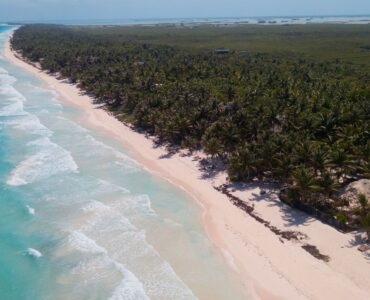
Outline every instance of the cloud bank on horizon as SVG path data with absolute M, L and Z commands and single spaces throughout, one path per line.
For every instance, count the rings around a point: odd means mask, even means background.
M 0 20 L 5 21 L 38 20 L 59 20 L 88 19 L 114 19 L 137 18 L 174 18 L 197 17 L 237 17 L 260 16 L 295 16 L 318 15 L 361 15 L 370 14 L 370 0 L 247 0 L 127 0 L 0 0 Z

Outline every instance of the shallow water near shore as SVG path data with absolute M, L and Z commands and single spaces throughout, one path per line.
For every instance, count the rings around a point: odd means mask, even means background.
M 201 209 L 181 190 L 144 170 L 117 141 L 97 131 L 79 124 L 81 112 L 78 108 L 59 104 L 55 91 L 44 87 L 41 81 L 5 60 L 0 53 L 0 266 L 0 299 L 204 299 L 248 299 L 244 289 L 219 252 L 207 237 L 201 223 Z M 11 27 L 0 26 L 0 47 L 3 48 Z

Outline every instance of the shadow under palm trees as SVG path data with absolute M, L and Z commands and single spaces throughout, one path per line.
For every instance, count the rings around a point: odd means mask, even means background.
M 168 152 L 163 154 L 159 156 L 159 159 L 169 159 L 175 155 L 176 153 L 177 152 L 172 152 L 168 151 Z
M 349 244 L 345 247 L 350 248 L 364 246 L 370 246 L 369 242 L 366 236 L 361 232 L 357 234 L 353 236 L 353 237 L 349 242 Z M 370 264 L 370 250 L 369 250 L 362 252 L 363 256 L 369 261 Z
M 219 173 L 225 171 L 227 167 L 225 162 L 222 159 L 218 158 L 203 158 L 199 160 L 198 164 L 198 168 L 201 172 L 201 179 L 209 179 L 213 178 Z
M 286 223 L 287 221 L 286 225 L 304 225 L 306 226 L 315 221 L 316 219 L 313 217 L 304 212 L 298 210 L 289 206 L 288 205 L 281 202 L 280 203 L 280 210 L 283 214 L 283 218 Z
M 352 248 L 353 247 L 359 246 L 367 243 L 367 239 L 363 234 L 359 233 L 355 235 L 354 236 L 349 242 L 349 243 L 348 247 Z
M 252 192 L 250 200 L 258 202 L 264 201 L 268 201 L 268 206 L 274 206 L 278 207 L 286 226 L 299 225 L 307 225 L 315 220 L 313 217 L 303 212 L 293 208 L 284 203 L 279 199 L 278 195 L 280 191 L 280 188 L 278 184 L 273 182 L 259 181 L 253 181 L 246 183 L 233 183 L 229 184 L 229 188 L 234 192 L 236 191 L 245 192 L 253 190 L 259 187 L 260 193 Z

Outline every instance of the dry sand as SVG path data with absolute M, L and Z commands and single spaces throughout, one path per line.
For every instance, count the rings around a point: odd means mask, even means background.
M 279 201 L 272 188 L 263 186 L 269 192 L 261 197 L 259 192 L 263 184 L 258 182 L 234 188 L 231 192 L 247 203 L 255 206 L 254 213 L 263 218 L 278 229 L 298 231 L 308 236 L 301 241 L 288 240 L 276 235 L 273 231 L 232 204 L 227 196 L 213 188 L 227 182 L 224 172 L 207 179 L 203 179 L 197 160 L 192 156 L 177 154 L 167 157 L 167 149 L 154 147 L 152 139 L 134 131 L 129 127 L 118 121 L 107 112 L 94 106 L 90 97 L 81 94 L 77 87 L 58 80 L 16 57 L 7 43 L 3 54 L 8 60 L 40 78 L 50 87 L 58 92 L 60 101 L 66 104 L 80 107 L 83 111 L 83 122 L 112 136 L 123 143 L 133 157 L 148 170 L 168 180 L 184 190 L 199 203 L 203 211 L 203 222 L 209 237 L 223 254 L 227 262 L 236 272 L 248 291 L 257 299 L 346 299 L 370 299 L 370 254 L 358 252 L 356 244 L 362 236 L 358 233 L 344 234 L 300 212 L 293 210 Z M 330 262 L 325 262 L 314 257 L 301 247 L 306 243 L 316 246 L 321 253 L 330 257 Z

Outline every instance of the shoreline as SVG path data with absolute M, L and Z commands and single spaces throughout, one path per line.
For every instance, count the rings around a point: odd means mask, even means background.
M 128 126 L 114 118 L 109 112 L 97 108 L 92 102 L 92 98 L 82 94 L 77 87 L 57 79 L 18 58 L 11 50 L 8 39 L 4 52 L 4 57 L 14 64 L 37 76 L 58 93 L 58 101 L 79 107 L 83 115 L 83 123 L 109 134 L 124 145 L 130 154 L 148 171 L 165 179 L 183 190 L 202 207 L 202 220 L 208 236 L 240 279 L 250 294 L 257 299 L 367 299 L 370 295 L 370 283 L 366 279 L 370 271 L 369 261 L 354 247 L 349 247 L 356 233 L 343 234 L 313 218 L 292 209 L 281 203 L 274 192 L 262 197 L 258 194 L 264 183 L 247 184 L 233 190 L 231 194 L 249 205 L 254 206 L 254 212 L 280 231 L 298 231 L 307 236 L 306 240 L 330 258 L 329 263 L 319 260 L 308 253 L 299 241 L 283 240 L 265 225 L 248 215 L 242 210 L 232 204 L 229 197 L 215 189 L 226 183 L 226 173 L 219 173 L 214 178 L 204 179 L 194 156 L 185 156 L 178 152 L 167 159 L 167 151 L 162 147 L 154 148 L 153 140 L 133 130 Z M 293 220 L 288 223 L 287 215 Z M 297 222 L 303 218 L 305 222 Z M 187 174 L 186 179 L 181 174 Z

